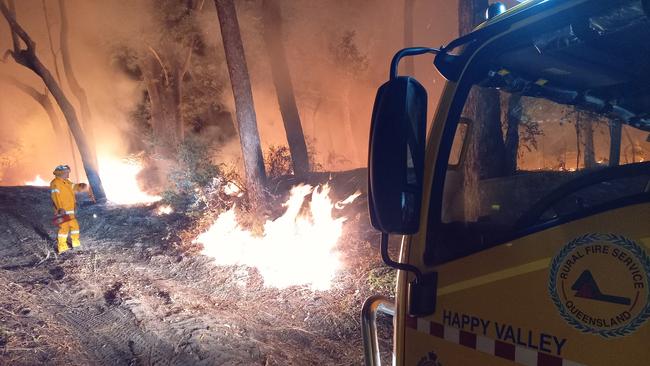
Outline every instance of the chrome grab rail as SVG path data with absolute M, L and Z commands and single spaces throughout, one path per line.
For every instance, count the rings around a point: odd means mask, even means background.
M 381 362 L 377 332 L 377 326 L 376 324 L 378 312 L 395 317 L 395 303 L 384 296 L 378 295 L 374 295 L 365 300 L 363 305 L 361 314 L 362 326 L 362 334 L 364 350 L 364 358 L 366 366 L 380 366 Z

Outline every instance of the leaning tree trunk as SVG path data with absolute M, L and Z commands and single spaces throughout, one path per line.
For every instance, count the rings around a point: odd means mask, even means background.
M 245 174 L 247 182 L 247 187 L 250 194 L 251 201 L 256 209 L 262 208 L 264 203 L 264 189 L 266 182 L 266 174 L 256 119 L 250 82 L 235 6 L 232 0 L 214 0 L 217 11 L 228 69 L 235 103 L 238 130 L 244 163 Z
M 282 40 L 282 20 L 280 8 L 276 0 L 264 0 L 263 7 L 264 39 L 269 57 L 273 80 L 284 125 L 293 165 L 294 175 L 303 176 L 310 171 L 308 153 L 302 126 L 294 94 L 290 73 Z
M 74 109 L 58 84 L 54 79 L 49 71 L 41 62 L 37 57 L 34 42 L 16 20 L 14 15 L 7 7 L 3 1 L 0 1 L 0 10 L 8 21 L 12 34 L 13 44 L 14 48 L 10 53 L 16 62 L 28 68 L 40 76 L 60 107 L 75 138 L 82 160 L 83 166 L 95 199 L 98 202 L 105 202 L 106 196 L 99 175 L 92 161 L 91 157 L 90 148 L 79 123 Z M 20 47 L 19 38 L 24 42 L 27 48 L 22 50 Z

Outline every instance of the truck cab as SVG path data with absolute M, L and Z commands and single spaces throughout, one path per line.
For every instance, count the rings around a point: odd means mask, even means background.
M 366 365 L 380 364 L 373 331 L 374 312 L 383 311 L 394 316 L 393 363 L 399 365 L 650 365 L 650 256 L 650 13 L 650 1 L 644 0 L 528 1 L 490 20 L 442 49 L 416 48 L 400 51 L 393 60 L 390 80 L 379 89 L 373 112 L 369 158 L 369 202 L 372 225 L 382 232 L 382 258 L 398 270 L 396 299 L 371 298 L 364 307 Z M 426 92 L 413 77 L 396 75 L 400 58 L 424 53 L 436 53 L 434 65 L 447 81 L 428 132 L 426 113 Z M 402 236 L 399 257 L 391 260 L 388 249 L 388 236 Z

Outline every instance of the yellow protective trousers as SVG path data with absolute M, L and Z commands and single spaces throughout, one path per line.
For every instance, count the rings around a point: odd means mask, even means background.
M 57 239 L 58 245 L 58 252 L 61 253 L 68 250 L 67 238 L 69 233 L 71 239 L 73 248 L 80 246 L 80 242 L 79 237 L 80 233 L 80 229 L 78 221 L 73 216 L 72 220 L 63 223 L 59 225 L 58 235 Z

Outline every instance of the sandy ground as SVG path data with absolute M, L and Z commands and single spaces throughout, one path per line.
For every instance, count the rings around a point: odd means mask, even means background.
M 0 365 L 66 364 L 74 365 L 358 365 L 363 363 L 359 314 L 362 301 L 371 294 L 391 292 L 392 276 L 381 264 L 374 233 L 369 226 L 363 197 L 346 211 L 345 233 L 339 245 L 345 259 L 345 268 L 340 272 L 332 289 L 328 291 L 313 291 L 305 287 L 293 287 L 282 290 L 264 287 L 263 281 L 255 269 L 234 266 L 218 267 L 207 256 L 179 250 L 179 232 L 191 229 L 192 223 L 176 215 L 156 216 L 154 207 L 129 207 L 94 205 L 81 207 L 79 218 L 82 229 L 83 248 L 60 256 L 54 254 L 55 227 L 51 224 L 51 208 L 48 189 L 31 187 L 0 187 Z M 360 180 L 349 184 L 349 178 L 347 186 L 337 194 L 341 197 L 364 185 Z M 389 347 L 390 323 L 384 322 L 383 347 Z

